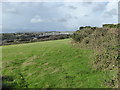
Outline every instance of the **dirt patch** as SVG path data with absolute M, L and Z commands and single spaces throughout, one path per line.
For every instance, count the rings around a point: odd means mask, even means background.
M 46 63 L 44 65 L 46 66 L 50 63 Z
M 33 56 L 29 58 L 21 65 L 25 66 L 32 65 L 33 64 L 37 64 L 33 61 L 39 57 L 37 56 Z
M 59 71 L 58 67 L 57 69 L 54 70 L 51 74 L 52 74 Z

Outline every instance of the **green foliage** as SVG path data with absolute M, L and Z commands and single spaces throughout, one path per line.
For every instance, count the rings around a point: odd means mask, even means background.
M 105 24 L 104 23 L 103 28 L 116 28 L 120 27 L 120 24 Z
M 80 42 L 86 37 L 90 35 L 94 30 L 95 29 L 84 28 L 86 29 L 81 30 L 77 30 L 73 35 L 72 37 L 76 42 Z
M 107 81 L 106 80 L 107 86 L 109 83 L 109 86 L 113 87 L 117 87 L 118 83 L 116 80 L 118 79 L 117 77 L 118 71 L 117 73 L 118 63 L 118 59 L 117 61 L 119 48 L 118 41 L 118 27 L 120 24 L 106 24 L 102 26 L 104 27 L 102 28 L 93 28 L 95 29 L 89 28 L 89 29 L 84 28 L 80 30 L 77 30 L 74 34 L 73 40 L 76 42 L 79 42 L 79 47 L 84 48 L 88 48 L 94 50 L 94 54 L 93 58 L 94 58 L 93 64 L 93 68 L 96 70 L 105 71 L 105 72 L 107 71 L 111 71 L 111 75 L 114 77 L 112 78 Z M 76 38 L 77 36 L 77 40 Z
M 80 27 L 79 30 L 86 29 L 97 29 L 97 27 L 86 26 L 84 27 Z

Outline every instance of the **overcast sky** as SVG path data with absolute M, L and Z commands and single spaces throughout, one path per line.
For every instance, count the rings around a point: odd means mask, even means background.
M 2 31 L 3 32 L 20 32 L 39 31 L 73 31 L 77 30 L 80 26 L 99 26 L 99 28 L 102 24 L 111 23 L 117 23 L 118 21 L 118 3 L 116 2 L 10 2 L 5 2 L 1 5 L 0 3 L 0 7 L 3 10 L 2 17 L 0 15 L 0 19 L 2 19 L 2 22 L 0 22 L 0 29 L 3 28 Z

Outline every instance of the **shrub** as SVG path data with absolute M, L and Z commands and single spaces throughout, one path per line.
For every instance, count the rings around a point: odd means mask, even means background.
M 73 37 L 72 37 L 75 42 L 80 42 L 78 43 L 80 47 L 84 48 L 88 48 L 94 50 L 94 54 L 93 59 L 94 59 L 93 64 L 92 63 L 94 69 L 96 70 L 100 70 L 105 71 L 111 70 L 113 72 L 117 72 L 114 70 L 117 70 L 118 66 L 118 57 L 119 59 L 118 53 L 120 45 L 118 45 L 118 27 L 120 27 L 120 24 L 105 24 L 104 23 L 103 28 L 92 27 L 90 28 L 91 27 L 86 28 L 82 27 L 73 34 Z M 112 85 L 112 82 L 111 84 L 112 86 L 117 86 L 117 84 L 118 84 L 116 80 L 119 78 L 117 77 L 113 78 L 115 79 L 111 79 L 115 81 L 114 85 Z M 110 75 L 117 76 L 118 73 L 110 73 L 112 74 Z

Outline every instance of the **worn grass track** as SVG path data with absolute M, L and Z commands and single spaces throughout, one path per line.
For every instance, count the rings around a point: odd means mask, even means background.
M 74 47 L 70 44 L 71 40 L 69 39 L 65 39 L 63 40 L 48 41 L 35 43 L 23 44 L 16 45 L 4 46 L 2 47 L 3 51 L 2 50 L 3 58 L 2 56 L 3 72 L 3 87 L 15 87 L 34 88 L 100 88 L 107 87 L 103 84 L 105 79 L 109 79 L 110 75 L 109 76 L 109 72 L 107 73 L 92 70 L 91 67 L 90 62 L 93 60 L 89 57 L 94 53 L 90 50 L 79 49 Z

